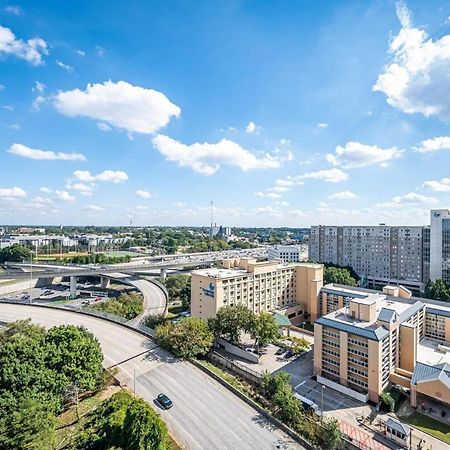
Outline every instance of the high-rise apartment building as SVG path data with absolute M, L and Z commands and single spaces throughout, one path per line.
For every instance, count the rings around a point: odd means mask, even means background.
M 258 262 L 253 259 L 241 259 L 239 260 L 224 260 L 222 268 L 201 269 L 192 272 L 191 287 L 191 312 L 193 316 L 205 319 L 215 316 L 220 307 L 230 305 L 243 304 L 256 313 L 264 311 L 280 311 L 294 322 L 298 319 L 303 320 L 305 316 L 314 320 L 317 316 L 317 297 L 323 282 L 323 270 L 320 264 L 283 264 L 278 261 L 268 261 Z
M 430 271 L 429 276 L 432 281 L 442 277 L 447 283 L 450 283 L 450 210 L 431 210 L 431 221 L 429 247 L 429 269 Z
M 411 288 L 418 290 L 424 281 L 423 248 L 424 227 L 418 226 L 407 227 L 379 225 L 380 226 L 312 226 L 309 242 L 309 259 L 314 261 L 352 267 L 360 277 L 367 279 L 369 283 L 380 285 L 399 282 Z
M 286 263 L 306 261 L 308 257 L 308 248 L 306 244 L 300 245 L 276 245 L 268 247 L 268 260 L 279 260 Z

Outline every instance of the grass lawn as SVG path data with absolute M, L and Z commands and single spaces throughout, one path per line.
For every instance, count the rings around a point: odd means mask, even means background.
M 437 438 L 449 444 L 450 444 L 450 426 L 443 423 L 420 413 L 415 412 L 409 416 L 400 418 L 401 420 L 415 427 L 420 430 Z

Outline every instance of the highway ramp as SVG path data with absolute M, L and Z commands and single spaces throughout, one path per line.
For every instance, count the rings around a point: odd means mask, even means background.
M 104 366 L 109 367 L 117 364 L 121 370 L 119 376 L 122 382 L 127 384 L 130 389 L 135 388 L 137 393 L 158 409 L 154 402 L 155 397 L 161 392 L 167 393 L 174 403 L 174 407 L 167 411 L 159 411 L 166 422 L 173 437 L 187 449 L 200 450 L 254 450 L 277 449 L 290 450 L 303 448 L 252 408 L 217 382 L 189 363 L 176 359 L 169 353 L 156 346 L 154 342 L 142 335 L 125 327 L 100 319 L 70 311 L 34 306 L 0 303 L 0 321 L 10 321 L 31 318 L 33 322 L 49 327 L 61 324 L 83 325 L 98 338 L 105 356 Z

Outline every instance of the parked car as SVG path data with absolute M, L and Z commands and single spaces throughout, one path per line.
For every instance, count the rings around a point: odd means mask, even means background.
M 251 347 L 247 347 L 246 349 L 245 347 L 245 351 L 250 353 L 257 354 L 257 353 L 256 349 L 255 349 Z
M 278 356 L 282 355 L 284 354 L 286 350 L 284 348 L 280 348 L 274 353 Z
M 163 393 L 161 393 L 157 396 L 157 400 L 160 405 L 166 410 L 172 408 L 173 404 L 173 403 L 169 397 Z

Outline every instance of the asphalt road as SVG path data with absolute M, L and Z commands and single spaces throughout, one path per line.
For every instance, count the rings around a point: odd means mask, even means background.
M 62 324 L 82 325 L 87 328 L 98 338 L 105 356 L 104 365 L 108 367 L 118 364 L 121 370 L 120 380 L 158 409 L 153 401 L 160 392 L 166 393 L 174 402 L 174 407 L 167 411 L 159 411 L 166 422 L 173 437 L 188 449 L 223 450 L 232 450 L 299 449 L 303 448 L 250 407 L 204 373 L 187 362 L 178 360 L 138 333 L 115 324 L 96 318 L 71 312 L 41 307 L 9 304 L 0 304 L 0 321 L 9 321 L 30 318 L 35 322 L 47 327 Z

